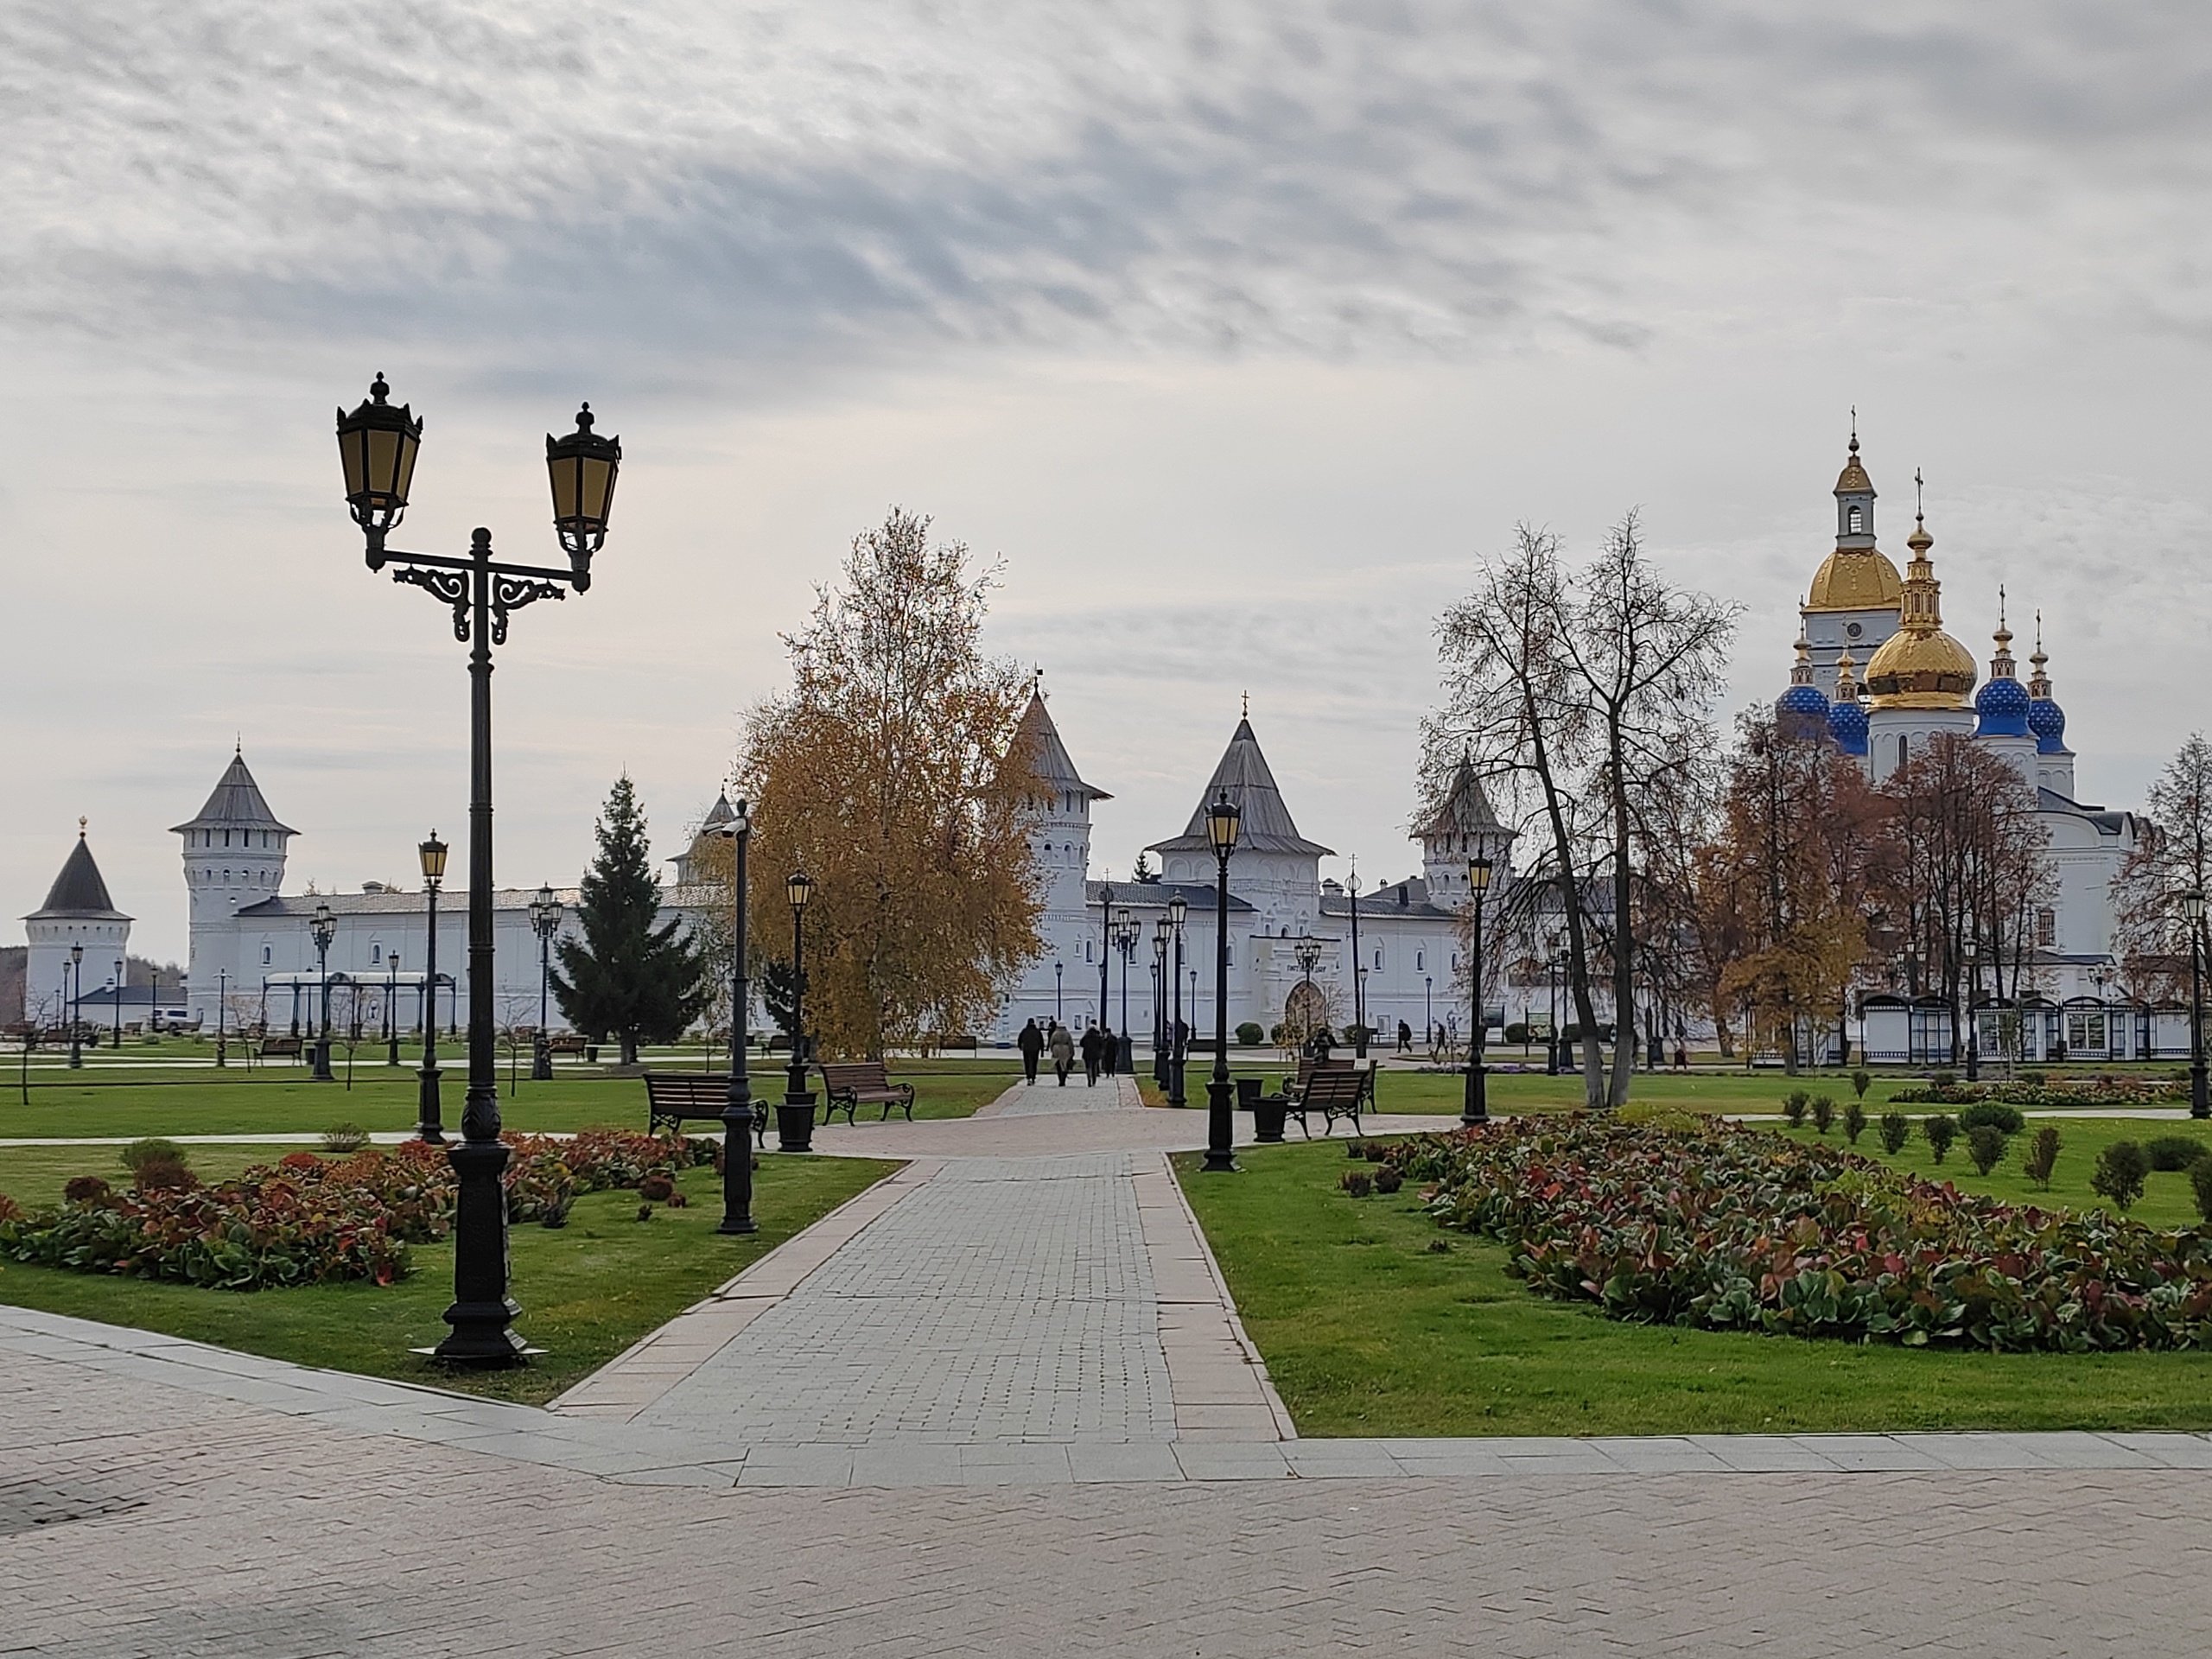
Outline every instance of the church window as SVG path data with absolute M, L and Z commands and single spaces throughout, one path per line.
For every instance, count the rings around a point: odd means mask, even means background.
M 1415 971 L 1422 971 L 1425 968 L 1425 951 L 1416 950 Z
M 2040 947 L 2051 948 L 2056 945 L 2056 913 L 2054 907 L 2042 907 L 2037 910 L 2036 922 L 2036 943 Z
M 1861 507 L 1854 505 L 1847 509 L 1847 525 L 1848 532 L 1853 534 L 1863 533 L 1863 511 Z
M 381 944 L 372 944 L 371 957 L 372 963 L 380 964 L 383 960 L 383 954 Z
M 272 964 L 273 958 L 272 947 L 265 944 L 262 948 L 261 956 L 262 965 L 268 966 Z
M 1374 968 L 1377 970 L 1382 970 L 1384 965 L 1383 951 L 1380 947 L 1374 951 Z
M 1087 963 L 1093 960 L 1093 941 L 1086 939 L 1084 945 L 1084 960 Z
M 1907 763 L 1909 753 L 1909 736 L 1901 734 L 1897 740 L 1897 755 L 1898 767 L 1903 768 Z

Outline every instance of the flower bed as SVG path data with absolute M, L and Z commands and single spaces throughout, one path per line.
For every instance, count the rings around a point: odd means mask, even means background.
M 2196 1229 L 2164 1233 L 2104 1214 L 2012 1206 L 1897 1172 L 1842 1150 L 1718 1122 L 1688 1131 L 1579 1116 L 1503 1121 L 1476 1132 L 1417 1138 L 1392 1147 L 1389 1161 L 1409 1178 L 1431 1183 L 1428 1208 L 1440 1224 L 1499 1239 L 1510 1249 L 1511 1270 L 1544 1295 L 1594 1301 L 1616 1319 L 1701 1327 L 2018 1351 L 2212 1347 L 2212 1254 Z
M 458 1186 L 443 1147 L 410 1142 L 333 1160 L 298 1152 L 216 1185 L 112 1192 L 96 1182 L 55 1208 L 23 1216 L 0 1205 L 0 1252 L 26 1263 L 234 1289 L 353 1281 L 388 1284 L 409 1271 L 408 1245 L 443 1238 L 451 1227 Z M 671 1173 L 713 1159 L 715 1143 L 594 1129 L 565 1139 L 532 1135 L 506 1137 L 513 1153 L 504 1177 L 511 1220 L 559 1224 L 578 1192 L 636 1186 L 651 1173 Z
M 2052 1109 L 2173 1104 L 2186 1102 L 2189 1093 L 2186 1082 L 2112 1078 L 2101 1080 L 2077 1080 L 2056 1085 L 2015 1080 L 1967 1084 L 1936 1084 L 1896 1090 L 1890 1097 L 1891 1104 L 1929 1104 L 1965 1105 L 1989 1100 L 2020 1107 Z

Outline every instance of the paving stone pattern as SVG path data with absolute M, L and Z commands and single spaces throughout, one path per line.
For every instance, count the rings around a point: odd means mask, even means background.
M 755 1445 L 1173 1440 L 1176 1422 L 1128 1154 L 1030 1160 L 973 1160 L 949 1165 L 891 1208 L 643 1414 L 639 1421 Z

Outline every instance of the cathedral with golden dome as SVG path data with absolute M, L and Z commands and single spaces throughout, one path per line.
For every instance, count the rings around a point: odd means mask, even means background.
M 1875 519 L 1877 493 L 1862 460 L 1855 425 L 1835 488 L 1836 539 L 1805 594 L 1791 682 L 1774 707 L 1784 728 L 1818 734 L 1860 761 L 1872 782 L 1882 785 L 1942 733 L 1975 742 L 2014 767 L 2035 793 L 2037 817 L 2048 836 L 2049 876 L 2029 924 L 2034 947 L 2022 984 L 1977 1005 L 1985 1053 L 2012 1051 L 2024 1058 L 2163 1057 L 2187 1039 L 2171 1030 L 2173 1014 L 2117 1000 L 2112 885 L 2142 830 L 2136 816 L 2079 802 L 2064 714 L 2054 697 L 2039 615 L 2028 682 L 2019 680 L 2001 589 L 1986 678 L 1971 651 L 1945 630 L 1931 535 L 1917 498 L 1904 575 L 1878 546 Z M 1948 1053 L 1950 1010 L 1904 983 L 1862 998 L 1863 1046 L 1867 1058 L 1916 1063 Z

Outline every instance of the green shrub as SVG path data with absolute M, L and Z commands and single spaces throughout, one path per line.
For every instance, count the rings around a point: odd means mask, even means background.
M 1957 1136 L 1958 1128 L 1955 1121 L 1948 1115 L 1932 1115 L 1923 1120 L 1923 1131 L 1931 1147 L 1936 1163 L 1941 1164 Z
M 1902 1151 L 1910 1135 L 1910 1120 L 1903 1113 L 1892 1110 L 1885 1113 L 1879 1121 L 1879 1139 L 1885 1152 L 1893 1155 Z
M 1802 1127 L 1809 1099 L 1806 1090 L 1797 1090 L 1790 1092 L 1783 1100 L 1783 1113 L 1790 1127 L 1795 1128 Z
M 1967 1138 L 1969 1156 L 1978 1174 L 1986 1176 L 2002 1159 L 2005 1150 L 2007 1138 L 2002 1130 L 1991 1123 L 1980 1123 L 1967 1130 Z
M 1868 1117 L 1859 1099 L 1855 1097 L 1845 1106 L 1842 1120 L 1843 1129 L 1849 1142 L 1855 1146 L 1868 1126 Z
M 2109 1200 L 2124 1214 L 2141 1198 L 2151 1166 L 2144 1148 L 2131 1141 L 2112 1142 L 2100 1154 L 2090 1182 L 2093 1192 Z
M 367 1132 L 358 1125 L 351 1123 L 340 1123 L 330 1127 L 322 1133 L 321 1143 L 325 1150 L 337 1154 L 349 1154 L 357 1152 L 369 1144 L 370 1137 Z
M 1375 1188 L 1377 1193 L 1386 1195 L 1395 1193 L 1402 1188 L 1403 1178 L 1398 1171 L 1392 1167 L 1386 1166 L 1374 1173 Z
M 1260 1046 L 1265 1034 L 1261 1025 L 1253 1020 L 1238 1023 L 1235 1029 L 1235 1037 L 1238 1045 L 1248 1047 Z
M 1516 1021 L 1504 1026 L 1503 1035 L 1503 1040 L 1510 1045 L 1525 1045 L 1531 1040 L 1530 1028 L 1526 1023 Z
M 87 1174 L 73 1178 L 64 1185 L 64 1202 L 73 1205 L 96 1202 L 108 1196 L 111 1191 L 109 1184 L 100 1177 Z
M 1937 1089 L 1947 1089 L 1955 1086 L 1958 1080 L 1955 1073 L 1949 1071 L 1937 1071 L 1931 1075 L 1931 1083 Z
M 1835 1121 L 1835 1103 L 1832 1096 L 1823 1094 L 1814 1098 L 1811 1103 L 1811 1116 L 1817 1132 L 1824 1137 Z
M 141 1194 L 168 1191 L 188 1191 L 200 1185 L 197 1178 L 181 1160 L 165 1158 L 147 1158 L 140 1163 L 134 1173 L 134 1187 Z
M 2019 1072 L 2018 1077 L 2020 1082 L 2031 1087 L 2040 1088 L 2047 1084 L 2048 1074 L 2040 1071 L 2026 1070 Z
M 2212 1159 L 2200 1160 L 2190 1166 L 2188 1173 L 2195 1203 L 2200 1217 L 2209 1223 L 2212 1223 Z
M 2144 1150 L 2153 1171 L 2171 1172 L 2189 1169 L 2212 1151 L 2206 1142 L 2187 1135 L 2162 1135 L 2145 1141 Z
M 1984 1124 L 1993 1127 L 2007 1136 L 2022 1133 L 2025 1126 L 2024 1117 L 2017 1108 L 1993 1100 L 1982 1100 L 1969 1105 L 1956 1115 L 1961 1129 L 1969 1131 Z
M 119 1162 L 136 1175 L 144 1163 L 159 1161 L 182 1166 L 188 1165 L 188 1156 L 185 1147 L 174 1141 L 156 1136 L 134 1141 L 122 1149 Z
M 1694 1132 L 1708 1127 L 1706 1114 L 1677 1106 L 1649 1102 L 1633 1102 L 1618 1109 L 1615 1116 L 1619 1122 L 1681 1132 Z
M 2030 1151 L 2023 1161 L 2024 1173 L 2044 1190 L 2049 1190 L 2061 1143 L 2059 1133 L 2055 1127 L 2044 1126 L 2037 1132 Z
M 1856 1096 L 1863 1099 L 1872 1082 L 1871 1074 L 1863 1069 L 1857 1069 L 1851 1073 L 1849 1078 Z
M 1341 1188 L 1351 1197 L 1363 1198 L 1370 1195 L 1373 1185 L 1373 1177 L 1364 1171 L 1346 1171 L 1341 1179 Z

